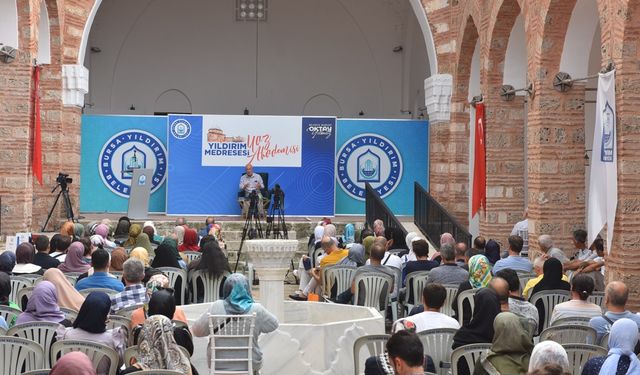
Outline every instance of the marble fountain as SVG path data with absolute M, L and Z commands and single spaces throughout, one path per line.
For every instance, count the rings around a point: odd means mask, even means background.
M 260 374 L 310 374 L 317 375 L 340 374 L 354 374 L 353 345 L 358 336 L 372 334 L 384 334 L 384 317 L 373 308 L 355 306 L 313 302 L 284 301 L 284 278 L 292 257 L 298 246 L 298 240 L 250 240 L 245 242 L 247 253 L 260 280 L 260 303 L 277 316 L 280 322 L 279 328 L 274 332 L 261 336 L 260 345 L 263 352 L 263 366 Z M 194 338 L 194 353 L 192 361 L 201 375 L 209 373 L 206 358 L 207 338 Z M 208 303 L 182 306 L 191 325 L 207 309 Z

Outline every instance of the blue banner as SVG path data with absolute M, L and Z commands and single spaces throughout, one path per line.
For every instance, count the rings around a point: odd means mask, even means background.
M 324 117 L 191 115 L 169 115 L 168 123 L 169 176 L 167 186 L 167 214 L 202 215 L 208 214 L 227 215 L 239 215 L 241 211 L 237 201 L 240 178 L 245 171 L 245 164 L 253 163 L 255 173 L 268 173 L 268 190 L 279 184 L 285 193 L 285 215 L 333 216 L 334 210 L 335 118 Z
M 80 209 L 83 212 L 126 212 L 128 208 L 128 201 L 132 170 L 136 168 L 149 168 L 154 170 L 149 208 L 149 212 L 165 212 L 166 188 L 164 182 L 167 175 L 167 152 L 166 147 L 167 129 L 166 116 L 120 116 L 82 115 L 81 156 Z
M 336 167 L 335 171 L 336 181 L 336 214 L 361 215 L 365 213 L 365 183 L 369 182 L 396 215 L 413 215 L 414 182 L 416 181 L 428 188 L 428 121 L 402 120 L 340 119 L 336 122 L 338 127 L 336 154 Z

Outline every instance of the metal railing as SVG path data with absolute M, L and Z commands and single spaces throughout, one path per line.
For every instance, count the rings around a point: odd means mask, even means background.
M 462 242 L 466 243 L 468 247 L 471 247 L 472 237 L 467 228 L 462 225 L 442 206 L 418 183 L 414 182 L 414 222 L 429 239 L 434 245 L 439 247 L 441 234 L 447 232 L 453 235 L 457 242 Z
M 373 189 L 369 183 L 366 183 L 365 188 L 365 201 L 366 221 L 371 229 L 373 226 L 373 222 L 377 219 L 381 219 L 384 223 L 386 227 L 396 228 L 400 230 L 402 234 L 402 238 L 394 241 L 393 247 L 396 249 L 407 249 L 405 241 L 407 231 L 389 208 L 380 197 L 377 192 Z

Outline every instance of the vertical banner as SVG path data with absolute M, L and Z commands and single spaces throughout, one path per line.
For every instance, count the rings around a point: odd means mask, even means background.
M 208 115 L 170 115 L 168 119 L 169 129 L 168 147 L 170 155 L 167 201 L 167 214 L 200 215 L 214 214 L 223 215 L 239 215 L 241 211 L 238 203 L 239 181 L 248 163 L 253 165 L 255 173 L 264 174 L 267 179 L 264 183 L 269 191 L 278 183 L 285 193 L 284 208 L 286 215 L 332 216 L 334 212 L 334 181 L 333 170 L 335 154 L 335 117 L 261 116 Z
M 477 103 L 475 106 L 475 141 L 474 164 L 474 169 L 472 193 L 472 210 L 471 217 L 475 216 L 481 207 L 486 209 L 486 151 L 485 140 L 484 117 L 484 103 Z
M 335 174 L 337 183 L 340 188 L 336 190 L 336 214 L 361 215 L 365 213 L 365 184 L 369 182 L 396 215 L 413 215 L 414 182 L 418 182 L 428 189 L 428 121 L 356 119 L 339 119 Z
M 154 170 L 151 182 L 151 196 L 149 204 L 149 212 L 165 212 L 166 190 L 164 182 L 168 171 L 166 143 L 167 131 L 166 116 L 116 116 L 84 115 L 82 119 L 81 164 L 80 207 L 81 212 L 127 212 L 128 202 L 134 169 L 145 168 Z
M 610 254 L 613 236 L 615 217 L 617 206 L 617 167 L 616 122 L 615 79 L 615 70 L 603 74 L 599 74 L 597 94 L 596 111 L 591 163 L 588 206 L 588 245 L 592 244 L 606 223 L 607 225 L 607 250 Z

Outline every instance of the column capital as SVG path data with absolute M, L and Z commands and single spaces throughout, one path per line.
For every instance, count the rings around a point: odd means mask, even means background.
M 449 74 L 434 74 L 424 80 L 425 100 L 425 104 L 430 122 L 446 122 L 450 120 L 451 104 L 453 77 Z
M 65 107 L 84 107 L 84 95 L 88 93 L 88 80 L 89 72 L 87 68 L 79 64 L 66 64 L 62 66 L 62 100 Z

